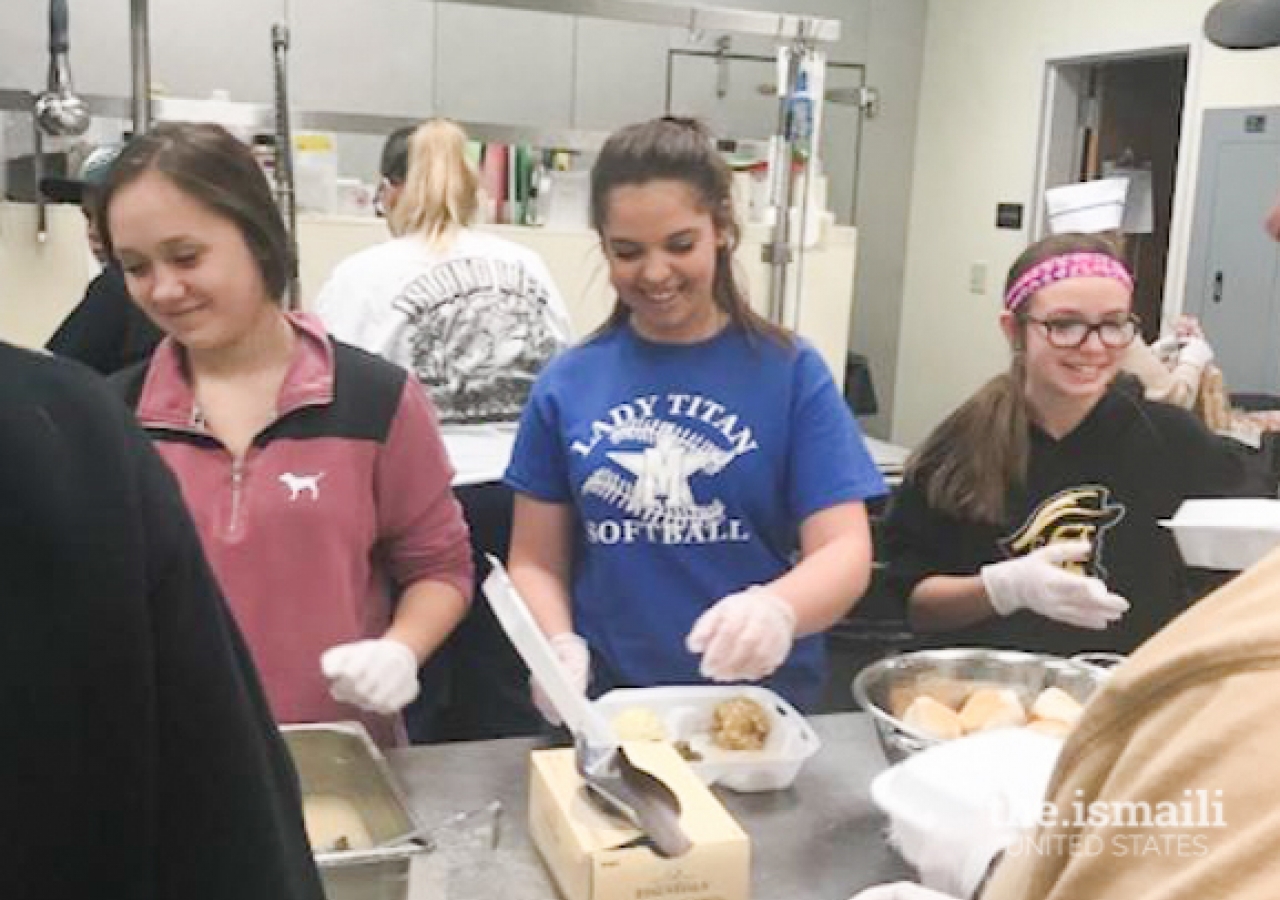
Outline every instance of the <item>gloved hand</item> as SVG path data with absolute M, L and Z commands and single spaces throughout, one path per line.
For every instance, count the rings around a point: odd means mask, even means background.
M 1167 364 L 1178 355 L 1181 341 L 1175 333 L 1165 333 L 1149 345 L 1150 350 L 1163 362 Z
M 1180 347 L 1177 356 L 1178 364 L 1188 364 L 1200 370 L 1214 359 L 1214 351 L 1206 341 L 1201 338 L 1192 337 L 1185 340 Z
M 397 712 L 414 699 L 419 693 L 418 673 L 419 663 L 413 651 L 400 641 L 390 638 L 357 641 L 332 647 L 322 654 L 320 662 L 323 673 L 330 681 L 330 694 L 338 701 L 352 704 L 369 711 L 385 715 Z
M 590 664 L 590 650 L 585 640 L 575 633 L 567 632 L 552 636 L 549 642 L 563 666 L 575 690 L 585 695 L 589 686 Z M 552 725 L 561 725 L 561 718 L 545 693 L 535 679 L 531 678 L 532 699 L 536 707 L 545 719 Z
M 869 887 L 853 897 L 849 900 L 958 900 L 949 895 L 941 893 L 911 882 L 896 882 Z
M 1178 339 L 1184 341 L 1191 338 L 1205 339 L 1205 335 L 1201 323 L 1195 316 L 1187 315 L 1181 315 L 1176 321 L 1174 327 L 1174 332 Z
M 785 661 L 793 643 L 796 621 L 794 609 L 787 602 L 764 588 L 752 587 L 722 599 L 699 617 L 686 637 L 686 647 L 691 653 L 702 654 L 700 670 L 702 676 L 715 681 L 759 680 L 771 674 Z
M 1006 617 L 1022 607 L 1045 617 L 1078 627 L 1102 630 L 1121 617 L 1129 608 L 1128 600 L 1110 592 L 1101 580 L 1062 569 L 1062 563 L 1082 562 L 1088 558 L 1091 546 L 1086 540 L 1051 544 L 1021 557 L 982 567 L 979 573 L 992 606 L 998 614 Z

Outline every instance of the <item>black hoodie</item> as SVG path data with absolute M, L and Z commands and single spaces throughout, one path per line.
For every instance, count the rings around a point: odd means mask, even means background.
M 1173 515 L 1184 498 L 1242 496 L 1251 486 L 1239 453 L 1183 409 L 1144 400 L 1113 386 L 1073 431 L 1057 441 L 1033 425 L 1027 483 L 1008 492 L 1006 521 L 997 526 L 965 521 L 931 508 L 919 487 L 909 478 L 895 494 L 884 530 L 890 590 L 904 602 L 920 581 L 932 575 L 976 575 L 981 566 L 1020 555 L 1054 540 L 1088 539 L 1094 547 L 1086 571 L 1132 603 L 1126 615 L 1103 632 L 1077 628 L 1022 610 L 1006 618 L 995 616 L 965 629 L 920 635 L 920 643 L 929 646 L 991 646 L 1067 655 L 1087 651 L 1129 652 L 1191 604 L 1193 592 L 1172 535 L 1157 522 Z
M 296 774 L 263 700 L 258 681 L 206 562 L 177 486 L 126 409 L 99 380 L 77 365 L 0 344 L 0 721 L 5 724 L 0 746 L 0 896 L 8 900 L 99 897 L 120 900 L 321 900 L 321 890 L 303 828 Z

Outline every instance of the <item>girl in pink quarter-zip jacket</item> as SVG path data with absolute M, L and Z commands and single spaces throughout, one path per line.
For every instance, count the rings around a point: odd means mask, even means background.
M 114 166 L 101 200 L 106 245 L 121 265 L 134 302 L 168 335 L 149 362 L 118 375 L 119 386 L 180 483 L 210 559 L 250 647 L 278 722 L 361 720 L 381 744 L 404 742 L 398 711 L 418 693 L 417 669 L 459 622 L 469 602 L 472 575 L 466 524 L 450 489 L 451 471 L 430 399 L 404 370 L 331 340 L 316 319 L 282 308 L 293 265 L 287 235 L 267 182 L 247 148 L 218 125 L 165 124 L 130 143 Z

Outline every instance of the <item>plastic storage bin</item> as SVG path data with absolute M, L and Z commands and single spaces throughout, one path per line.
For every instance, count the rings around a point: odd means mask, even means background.
M 690 761 L 690 766 L 706 784 L 722 786 L 738 792 L 754 792 L 783 789 L 793 783 L 805 761 L 820 749 L 820 740 L 804 717 L 776 693 L 763 687 L 740 685 L 736 686 L 680 686 L 613 690 L 595 701 L 600 713 L 610 721 L 628 709 L 639 707 L 652 711 L 664 725 L 667 740 L 687 742 L 690 748 L 702 757 L 699 761 Z M 764 748 L 759 751 L 727 751 L 715 746 L 709 738 L 713 712 L 718 703 L 735 698 L 746 698 L 757 702 L 769 715 L 771 727 Z

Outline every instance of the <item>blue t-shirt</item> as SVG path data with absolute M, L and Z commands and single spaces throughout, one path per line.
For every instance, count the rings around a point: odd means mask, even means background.
M 854 420 L 817 352 L 803 340 L 789 348 L 731 325 L 707 341 L 689 345 L 652 343 L 624 325 L 559 355 L 541 374 L 525 408 L 506 482 L 517 491 L 547 502 L 573 504 L 579 523 L 572 562 L 573 625 L 619 683 L 638 686 L 700 683 L 699 658 L 685 649 L 684 639 L 697 618 L 718 600 L 747 586 L 773 581 L 790 568 L 798 552 L 799 527 L 807 517 L 833 505 L 880 495 L 886 490 Z M 789 659 L 766 683 L 801 708 L 814 704 L 824 679 L 824 641 L 816 634 L 797 641 Z

